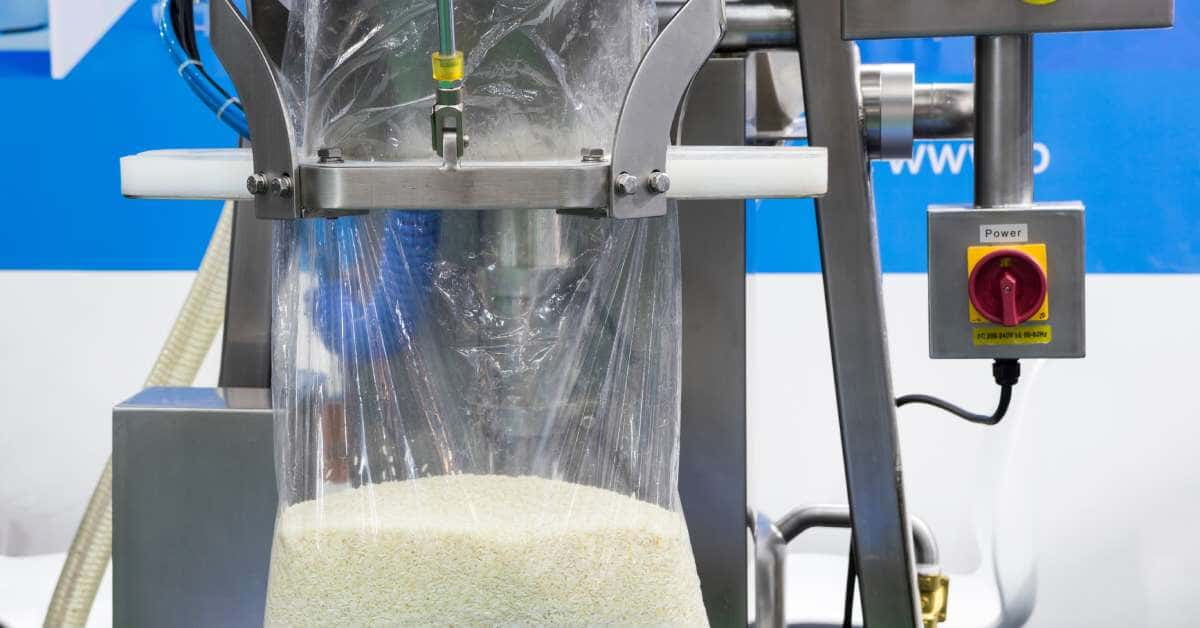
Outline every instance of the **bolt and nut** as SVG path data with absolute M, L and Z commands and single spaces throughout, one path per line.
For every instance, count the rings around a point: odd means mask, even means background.
M 341 148 L 337 147 L 328 147 L 326 148 L 322 148 L 317 151 L 317 155 L 320 163 L 343 163 L 343 152 Z
M 614 178 L 614 183 L 616 191 L 622 195 L 632 195 L 636 193 L 638 189 L 638 178 L 632 174 L 626 173 L 621 173 Z
M 671 184 L 671 180 L 667 173 L 659 171 L 653 171 L 648 179 L 648 186 L 651 191 L 657 193 L 666 193 L 670 190 Z
M 269 188 L 269 183 L 265 175 L 261 173 L 256 173 L 248 177 L 246 181 L 246 187 L 249 193 L 253 195 L 258 195 L 265 194 Z
M 293 184 L 289 175 L 282 175 L 271 180 L 270 187 L 272 194 L 281 198 L 288 198 L 292 195 L 293 189 Z

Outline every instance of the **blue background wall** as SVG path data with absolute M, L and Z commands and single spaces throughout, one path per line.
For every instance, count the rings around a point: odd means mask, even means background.
M 230 146 L 236 139 L 192 98 L 163 54 L 148 0 L 138 2 L 65 81 L 41 78 L 36 55 L 0 55 L 0 136 L 7 162 L 0 172 L 7 226 L 0 233 L 0 269 L 69 269 L 90 270 L 195 269 L 219 209 L 215 203 L 124 200 L 119 194 L 118 156 L 155 148 Z M 1047 169 L 1036 178 L 1038 200 L 1082 199 L 1089 208 L 1088 268 L 1094 272 L 1200 273 L 1200 266 L 1200 130 L 1200 6 L 1180 2 L 1177 28 L 1170 32 L 1123 32 L 1038 36 L 1035 139 L 1050 153 Z M 971 197 L 969 142 L 919 144 L 916 162 L 875 165 L 881 247 L 887 272 L 924 271 L 924 208 L 931 203 L 970 203 Z M 770 201 L 751 204 L 749 269 L 753 272 L 810 272 L 820 270 L 811 203 Z M 971 81 L 971 40 L 955 39 L 865 42 L 862 53 L 866 62 L 916 61 L 919 81 Z

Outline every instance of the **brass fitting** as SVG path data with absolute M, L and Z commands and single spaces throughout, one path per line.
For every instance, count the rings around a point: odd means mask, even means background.
M 946 620 L 948 599 L 949 578 L 942 573 L 935 574 L 918 574 L 918 581 L 924 628 L 937 628 L 938 624 Z

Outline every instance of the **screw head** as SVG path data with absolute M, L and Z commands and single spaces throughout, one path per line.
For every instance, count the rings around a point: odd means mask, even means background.
M 669 191 L 671 186 L 671 179 L 667 173 L 659 171 L 654 171 L 650 176 L 648 180 L 648 185 L 651 191 L 658 193 L 665 193 Z
M 339 163 L 343 162 L 343 152 L 341 148 L 337 147 L 328 147 L 324 148 L 320 148 L 317 152 L 318 159 L 322 163 Z
M 638 178 L 628 173 L 621 173 L 614 178 L 614 184 L 617 192 L 622 195 L 632 195 L 636 193 L 638 188 Z
M 582 162 L 600 162 L 604 160 L 605 156 L 605 152 L 603 148 L 583 148 L 581 151 Z
M 272 194 L 281 198 L 288 198 L 292 195 L 293 189 L 293 185 L 290 176 L 286 175 L 282 175 L 271 180 L 270 187 Z
M 256 173 L 248 177 L 246 181 L 246 187 L 249 193 L 253 195 L 260 195 L 266 193 L 269 188 L 269 182 L 263 173 Z

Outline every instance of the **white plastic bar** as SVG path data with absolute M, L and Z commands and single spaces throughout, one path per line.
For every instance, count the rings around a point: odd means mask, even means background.
M 803 198 L 823 195 L 827 192 L 828 166 L 826 149 L 805 147 L 686 147 L 670 147 L 666 164 L 672 184 L 667 197 L 682 200 L 781 198 Z
M 697 147 L 670 147 L 667 162 L 667 172 L 672 180 L 668 198 L 683 200 L 779 198 L 803 198 L 823 195 L 827 191 L 828 167 L 825 149 L 806 147 Z M 155 150 L 121 158 L 122 193 L 127 197 L 142 198 L 220 200 L 252 200 L 245 180 L 254 172 L 250 149 L 193 149 L 189 150 Z
M 249 200 L 253 198 L 247 188 L 246 180 L 254 171 L 251 149 L 185 149 L 181 150 L 155 150 L 121 158 L 120 162 L 122 194 L 128 197 L 139 198 L 208 200 Z

